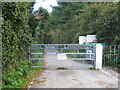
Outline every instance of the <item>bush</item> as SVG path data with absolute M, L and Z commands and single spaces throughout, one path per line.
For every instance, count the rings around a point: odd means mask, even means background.
M 5 88 L 16 88 L 23 87 L 24 84 L 25 86 L 25 82 L 29 80 L 30 79 L 26 76 L 29 76 L 33 74 L 34 74 L 34 70 L 33 70 L 28 66 L 32 63 L 28 60 L 24 60 L 26 61 L 16 62 L 16 63 L 14 67 L 14 68 L 11 69 L 4 73 L 3 72 L 2 83 L 2 87 Z

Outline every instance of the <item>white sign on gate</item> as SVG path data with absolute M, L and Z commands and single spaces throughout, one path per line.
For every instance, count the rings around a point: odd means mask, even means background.
M 66 54 L 57 54 L 57 59 L 60 60 L 65 60 L 66 58 Z

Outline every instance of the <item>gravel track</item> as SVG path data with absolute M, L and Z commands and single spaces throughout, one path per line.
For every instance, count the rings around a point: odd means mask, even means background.
M 90 67 L 92 66 L 88 64 L 84 64 L 84 65 L 81 63 L 75 62 L 71 60 L 69 59 L 71 58 L 67 58 L 67 60 L 62 61 L 62 64 L 60 60 L 57 60 L 57 58 L 55 54 L 46 54 L 44 59 L 45 67 L 46 65 L 46 70 L 40 74 L 35 77 L 33 81 L 33 84 L 29 87 L 32 88 L 118 88 L 118 81 L 102 72 L 99 70 L 89 70 L 89 66 Z M 59 66 L 62 66 L 69 70 L 56 70 Z M 51 52 L 59 52 L 56 50 L 47 50 L 46 53 Z

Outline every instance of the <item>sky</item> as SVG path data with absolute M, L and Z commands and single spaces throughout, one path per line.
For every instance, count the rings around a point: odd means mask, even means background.
M 38 10 L 40 6 L 41 7 L 42 7 L 48 10 L 48 12 L 52 12 L 52 8 L 50 7 L 53 6 L 58 6 L 58 4 L 56 0 L 35 0 L 36 3 L 35 3 L 33 7 L 34 7 L 34 11 Z M 51 5 L 51 6 L 50 6 L 50 5 Z

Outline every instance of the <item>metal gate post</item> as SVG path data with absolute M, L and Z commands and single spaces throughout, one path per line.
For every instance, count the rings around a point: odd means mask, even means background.
M 103 46 L 100 44 L 96 44 L 96 67 L 94 68 L 98 69 L 102 69 L 102 60 L 103 54 L 102 56 L 103 52 Z

